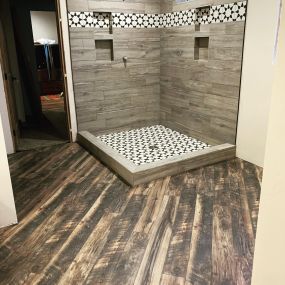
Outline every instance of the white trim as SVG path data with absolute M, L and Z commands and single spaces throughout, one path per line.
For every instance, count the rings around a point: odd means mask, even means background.
M 9 168 L 8 161 L 6 153 L 4 138 L 4 133 L 2 130 L 2 123 L 0 117 L 0 179 L 1 183 L 0 200 L 0 228 L 18 223 L 14 199 L 12 186 Z M 2 82 L 2 77 L 0 79 Z
M 7 153 L 10 154 L 14 153 L 15 151 L 12 134 L 9 116 L 7 100 L 6 99 L 4 85 L 3 75 L 2 71 L 1 62 L 0 63 L 0 112 L 2 120 L 4 137 L 5 141 L 6 149 Z
M 70 119 L 72 135 L 72 141 L 75 142 L 77 137 L 77 119 L 76 114 L 75 101 L 73 85 L 72 70 L 71 61 L 70 42 L 69 37 L 68 16 L 67 11 L 66 0 L 59 0 L 60 2 L 60 9 L 61 21 L 60 23 L 62 27 L 62 32 L 63 42 L 65 61 L 67 79 L 68 103 L 69 105 Z

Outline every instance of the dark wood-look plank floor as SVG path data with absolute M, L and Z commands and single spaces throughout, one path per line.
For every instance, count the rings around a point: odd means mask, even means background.
M 123 183 L 118 177 L 77 144 L 67 144 L 12 155 L 9 159 L 18 215 L 20 221 L 18 225 L 0 230 L 0 284 L 152 284 L 219 285 L 250 284 L 259 201 L 262 169 L 239 159 L 232 160 L 179 175 L 162 179 L 132 188 Z

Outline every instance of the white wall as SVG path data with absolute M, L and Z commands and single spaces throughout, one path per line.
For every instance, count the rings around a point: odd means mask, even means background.
M 8 154 L 10 154 L 14 152 L 14 147 L 12 135 L 10 125 L 9 116 L 7 107 L 7 103 L 5 94 L 3 78 L 2 70 L 1 65 L 1 61 L 0 64 L 0 113 L 2 120 L 4 134 L 6 149 Z
M 283 6 L 279 43 L 278 56 L 275 68 L 275 73 L 269 120 L 268 136 L 266 149 L 264 175 L 261 196 L 261 202 L 257 232 L 257 236 L 254 263 L 254 267 L 252 285 L 281 285 L 285 284 L 285 216 L 284 210 L 285 192 L 285 185 L 284 178 L 285 168 L 284 164 L 285 158 L 285 149 L 283 145 L 285 140 L 285 121 L 284 117 L 285 113 L 285 6 Z
M 264 159 L 267 131 L 273 75 L 273 59 L 274 47 L 277 25 L 277 16 L 280 0 L 248 0 L 248 11 L 246 25 L 245 41 L 241 90 L 240 106 L 237 137 L 237 156 L 248 161 L 260 166 L 264 165 Z
M 54 12 L 38 11 L 31 11 L 31 17 L 33 32 L 34 41 L 44 38 L 44 39 L 48 39 L 55 40 L 57 44 L 58 42 L 58 38 L 56 22 L 56 13 Z
M 2 125 L 2 121 L 0 118 L 0 179 L 1 183 L 0 194 L 0 227 L 2 227 L 17 223 L 17 219 L 15 206 L 14 201 L 12 188 L 9 169 L 8 163 L 5 146 L 3 131 Z

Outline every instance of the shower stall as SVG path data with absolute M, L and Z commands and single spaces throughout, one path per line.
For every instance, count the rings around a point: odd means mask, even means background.
M 236 2 L 225 0 L 208 1 L 208 5 L 201 5 L 201 0 L 176 1 L 172 0 L 105 1 L 67 0 L 74 88 L 79 133 L 77 141 L 133 186 L 164 176 L 173 174 L 234 157 L 240 88 L 244 31 L 246 15 L 246 1 Z

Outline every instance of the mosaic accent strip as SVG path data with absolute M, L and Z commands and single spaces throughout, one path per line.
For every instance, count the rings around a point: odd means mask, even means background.
M 245 21 L 246 17 L 246 13 L 247 3 L 248 2 L 245 1 L 241 2 L 212 6 L 208 15 L 206 10 L 202 8 L 198 16 L 198 22 L 201 24 L 222 23 L 227 22 L 241 21 Z
M 109 28 L 110 26 L 110 17 L 112 17 L 111 13 L 98 12 L 94 12 L 94 27 L 97 28 Z
M 140 14 L 134 13 L 130 14 L 126 13 L 110 13 L 88 12 L 69 12 L 69 27 L 85 27 L 108 28 L 110 25 L 110 16 L 112 16 L 112 25 L 116 28 L 152 28 L 175 27 L 189 25 L 202 24 L 221 23 L 239 21 L 245 21 L 246 15 L 247 1 L 241 1 L 243 2 L 238 2 L 207 7 L 199 9 L 200 8 L 183 11 L 174 12 L 162 14 Z
M 157 14 L 140 14 L 132 13 L 134 14 L 116 13 L 112 13 L 113 21 L 113 27 L 122 28 L 159 28 L 161 27 L 160 20 L 161 15 Z
M 148 127 L 103 135 L 97 137 L 103 142 L 131 161 L 136 165 L 142 165 L 144 164 L 162 160 L 175 156 L 205 149 L 211 146 L 194 138 L 185 135 L 161 125 L 156 125 Z
M 197 23 L 197 10 L 195 9 L 191 9 L 193 10 L 175 12 L 163 14 L 161 20 L 161 27 L 173 27 L 189 25 L 193 25 Z
M 94 13 L 92 12 L 70 12 L 68 13 L 69 25 L 71 27 L 94 27 Z

